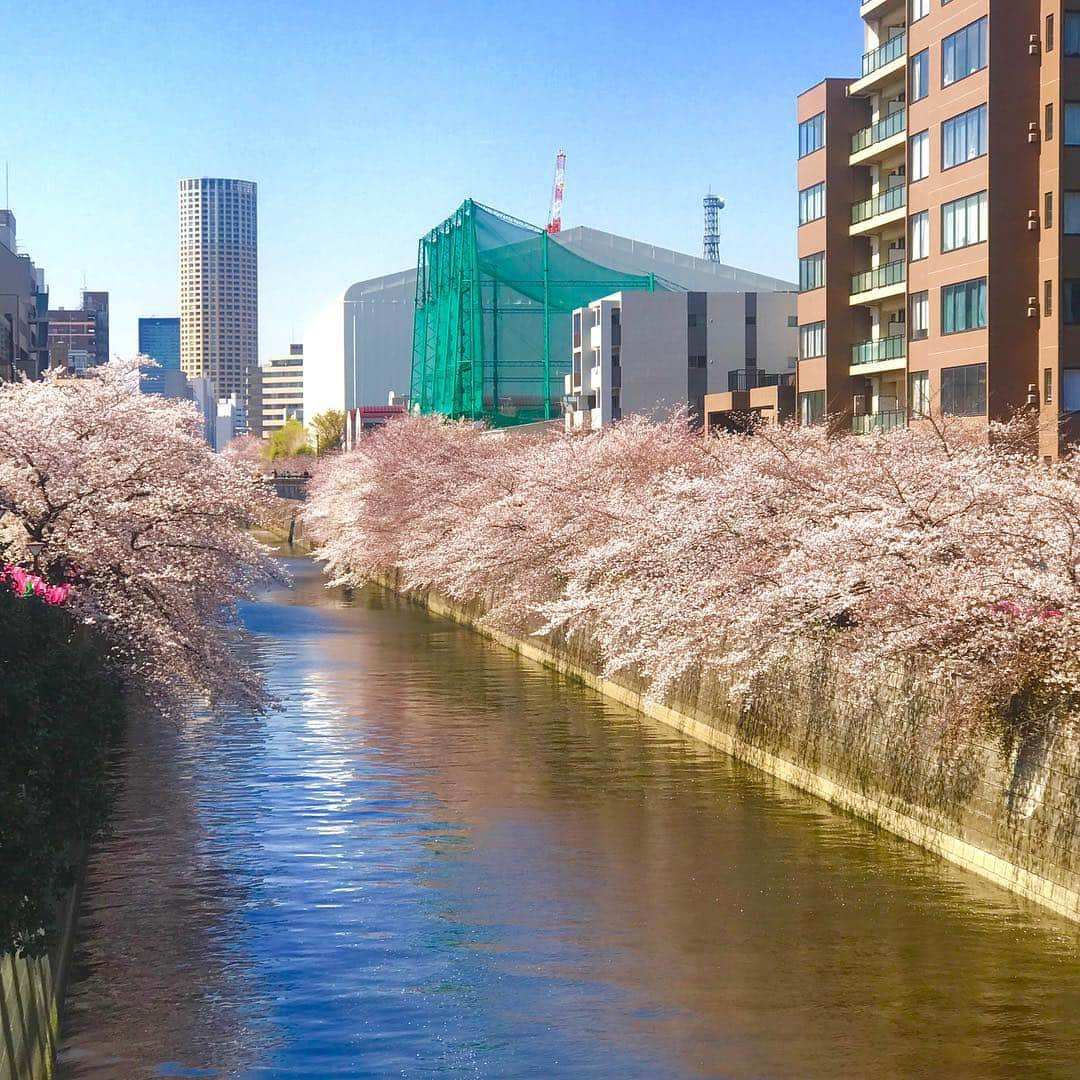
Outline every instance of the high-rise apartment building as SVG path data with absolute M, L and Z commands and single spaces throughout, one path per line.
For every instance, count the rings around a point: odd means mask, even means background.
M 257 364 L 258 342 L 257 245 L 257 185 L 253 182 L 233 179 L 201 178 L 179 181 L 181 367 L 188 379 L 209 378 L 219 399 L 243 393 L 245 372 Z
M 108 362 L 110 353 L 109 338 L 109 292 L 83 290 L 81 306 L 76 309 L 59 308 L 49 312 L 48 342 L 52 366 L 75 367 L 70 358 L 71 354 L 86 354 L 87 361 L 85 366 L 96 366 Z
M 949 414 L 987 423 L 1029 403 L 1035 386 L 1042 415 L 1041 453 L 1056 457 L 1063 438 L 1076 438 L 1080 413 L 1080 13 L 1069 11 L 1061 0 L 863 0 L 859 10 L 865 26 L 865 50 L 858 79 L 827 79 L 799 98 L 799 251 L 800 266 L 798 408 L 804 423 L 824 418 L 862 433 L 918 422 L 928 414 Z

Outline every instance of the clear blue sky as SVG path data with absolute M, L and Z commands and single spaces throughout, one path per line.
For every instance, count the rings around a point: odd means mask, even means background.
M 794 97 L 824 76 L 854 73 L 862 47 L 855 0 L 807 6 L 804 0 L 619 3 L 368 3 L 363 0 L 199 0 L 169 4 L 160 0 L 58 1 L 47 10 L 16 4 L 4 12 L 5 60 L 0 161 L 8 160 L 21 246 L 47 271 L 54 306 L 77 306 L 80 286 L 111 291 L 113 352 L 134 352 L 138 316 L 177 314 L 177 179 L 188 175 L 236 177 L 258 181 L 260 221 L 260 356 L 283 351 L 308 320 L 349 283 L 413 265 L 418 237 L 469 196 L 540 225 L 546 220 L 555 152 L 568 151 L 565 225 L 584 224 L 700 255 L 702 197 L 710 187 L 729 200 L 722 217 L 724 260 L 761 272 L 794 276 Z

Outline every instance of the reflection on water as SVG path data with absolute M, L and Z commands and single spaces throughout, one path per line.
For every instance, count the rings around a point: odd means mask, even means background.
M 385 592 L 327 592 L 310 564 L 295 560 L 296 586 L 247 609 L 252 663 L 264 669 L 284 708 L 264 718 L 213 714 L 183 728 L 136 721 L 115 828 L 93 857 L 67 1015 L 61 1073 L 68 1077 L 875 1077 L 1076 1077 L 1080 1069 L 1080 954 L 1076 929 L 707 749 L 625 711 Z

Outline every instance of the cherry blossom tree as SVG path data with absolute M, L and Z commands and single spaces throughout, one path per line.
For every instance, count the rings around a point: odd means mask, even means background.
M 1049 467 L 1030 454 L 1026 420 L 997 428 L 988 444 L 960 422 L 940 422 L 876 437 L 834 437 L 821 428 L 782 428 L 703 439 L 678 414 L 662 425 L 632 418 L 596 434 L 528 436 L 419 416 L 396 421 L 324 467 L 313 488 L 307 516 L 333 580 L 357 582 L 371 576 L 395 575 L 403 589 L 433 589 L 483 610 L 488 622 L 523 633 L 556 634 L 597 656 L 607 673 L 633 672 L 661 698 L 688 672 L 715 672 L 741 693 L 750 692 L 756 679 L 811 649 L 857 679 L 890 679 L 903 669 L 956 691 L 970 719 L 1035 691 L 1070 708 L 1080 681 L 1080 465 L 1073 459 Z
M 109 363 L 76 380 L 52 371 L 42 381 L 0 384 L 0 540 L 4 561 L 34 571 L 54 585 L 70 585 L 66 604 L 107 638 L 116 664 L 162 698 L 187 690 L 259 703 L 261 688 L 222 640 L 237 633 L 234 606 L 276 573 L 264 550 L 248 534 L 245 527 L 269 508 L 269 497 L 247 471 L 209 450 L 201 434 L 199 416 L 191 404 L 138 393 L 138 367 L 135 361 Z

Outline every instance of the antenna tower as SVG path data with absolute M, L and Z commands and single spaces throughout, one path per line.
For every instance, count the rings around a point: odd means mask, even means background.
M 705 224 L 703 249 L 704 259 L 711 262 L 720 262 L 720 242 L 719 211 L 725 207 L 724 199 L 710 192 L 704 199 L 704 214 Z
M 563 200 L 565 184 L 565 170 L 566 152 L 560 150 L 557 155 L 550 213 L 549 223 L 547 227 L 547 232 L 552 235 L 561 233 Z

